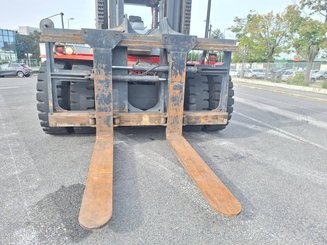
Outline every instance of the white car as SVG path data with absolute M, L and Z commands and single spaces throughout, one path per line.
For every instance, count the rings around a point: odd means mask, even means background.
M 285 71 L 281 77 L 282 82 L 283 81 L 287 81 L 292 78 L 296 75 L 296 72 L 292 70 L 289 70 Z
M 327 79 L 327 71 L 320 71 L 313 73 L 311 76 L 311 81 L 313 81 L 313 82 L 317 80 L 323 80 Z
M 230 70 L 230 73 L 229 73 L 231 77 L 239 77 L 240 75 L 238 71 L 234 70 Z
M 246 70 L 244 74 L 244 77 L 249 78 L 260 79 L 264 79 L 265 77 L 265 70 L 263 69 L 248 69 L 250 70 Z

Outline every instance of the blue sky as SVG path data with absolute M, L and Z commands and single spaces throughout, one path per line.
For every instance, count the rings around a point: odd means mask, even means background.
M 66 27 L 68 18 L 75 18 L 69 22 L 72 29 L 89 28 L 95 28 L 95 5 L 94 0 L 30 0 L 26 1 L 18 0 L 1 0 L 0 28 L 9 29 L 16 29 L 20 26 L 32 26 L 37 27 L 41 19 L 63 11 Z M 251 10 L 255 10 L 261 13 L 265 13 L 271 11 L 280 12 L 284 10 L 286 6 L 296 2 L 296 0 L 212 0 L 212 14 L 211 22 L 214 28 L 219 28 L 225 32 L 227 38 L 232 38 L 232 34 L 226 29 L 233 24 L 233 20 L 236 16 L 243 17 Z M 204 34 L 207 0 L 193 0 L 192 21 L 191 33 L 196 35 L 203 36 Z M 145 24 L 149 26 L 151 15 L 149 10 L 141 7 L 129 6 L 124 10 L 128 14 L 139 15 L 143 17 Z M 60 17 L 58 16 L 53 18 L 56 26 L 60 28 Z

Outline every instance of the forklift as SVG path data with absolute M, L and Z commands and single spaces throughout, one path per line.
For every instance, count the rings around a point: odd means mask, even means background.
M 55 28 L 52 20 L 46 19 L 41 20 L 41 40 L 44 44 L 46 61 L 41 66 L 37 84 L 37 105 L 41 126 L 46 133 L 56 135 L 95 131 L 96 137 L 87 180 L 80 209 L 79 224 L 86 229 L 95 229 L 103 226 L 112 218 L 114 135 L 114 127 L 130 127 L 161 126 L 166 128 L 166 138 L 172 150 L 188 174 L 193 180 L 213 210 L 226 216 L 235 216 L 241 212 L 241 205 L 239 201 L 216 175 L 183 136 L 183 130 L 203 130 L 209 132 L 221 131 L 227 126 L 233 112 L 234 96 L 233 84 L 229 75 L 232 52 L 237 50 L 236 41 L 224 39 L 219 40 L 202 38 L 190 34 L 192 0 L 96 0 L 96 29 L 67 30 Z M 138 5 L 147 7 L 152 17 L 151 28 L 145 28 L 142 17 L 125 15 L 124 8 L 126 4 Z M 187 63 L 188 54 L 194 50 L 209 54 L 209 62 Z M 223 62 L 214 62 L 214 52 L 220 52 L 223 57 Z

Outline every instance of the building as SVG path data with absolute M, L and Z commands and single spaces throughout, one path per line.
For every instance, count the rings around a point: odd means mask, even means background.
M 28 35 L 34 33 L 36 31 L 40 32 L 40 29 L 38 28 L 27 26 L 19 26 L 18 29 L 18 33 L 22 35 Z
M 16 39 L 16 31 L 4 29 L 0 29 L 0 63 L 16 62 L 17 58 Z

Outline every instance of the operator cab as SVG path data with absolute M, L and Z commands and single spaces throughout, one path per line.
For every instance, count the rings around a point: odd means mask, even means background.
M 130 16 L 129 17 L 129 21 L 132 27 L 137 33 L 141 34 L 145 34 L 150 30 L 148 29 L 144 26 L 144 23 L 141 17 L 140 16 L 136 16 L 132 15 Z

